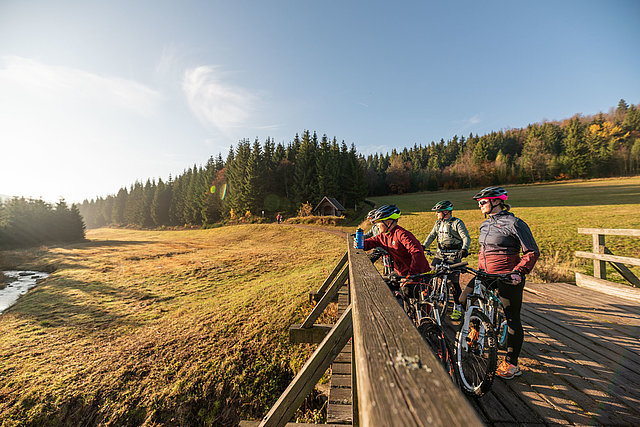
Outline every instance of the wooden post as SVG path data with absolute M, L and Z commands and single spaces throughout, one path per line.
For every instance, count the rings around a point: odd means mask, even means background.
M 336 357 L 352 336 L 353 329 L 351 305 L 350 305 L 333 328 L 299 372 L 262 421 L 259 426 L 285 426 L 317 383 Z
M 637 288 L 640 288 L 640 280 L 635 276 L 631 270 L 621 263 L 611 262 L 612 267 L 618 271 L 620 275 L 622 275 L 627 281 L 631 283 L 631 285 Z M 610 255 L 614 255 L 611 251 L 605 247 L 604 250 L 605 254 Z
M 339 290 L 345 283 L 349 274 L 349 265 L 345 264 L 342 269 L 329 288 L 302 324 L 301 328 L 310 328 L 320 316 L 327 306 L 336 296 Z
M 345 252 L 341 259 L 320 287 L 316 292 L 310 293 L 310 303 L 314 300 L 319 300 L 324 294 L 327 290 L 330 285 L 347 262 L 349 253 Z
M 604 254 L 605 242 L 605 235 L 601 234 L 593 234 L 593 252 L 597 254 Z M 593 262 L 594 272 L 594 277 L 606 280 L 606 262 L 601 260 L 595 260 L 595 258 Z

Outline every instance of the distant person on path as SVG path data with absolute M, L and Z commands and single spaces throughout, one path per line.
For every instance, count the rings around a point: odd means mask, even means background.
M 435 204 L 431 210 L 436 212 L 437 219 L 430 234 L 427 237 L 423 244 L 426 251 L 433 241 L 437 239 L 438 250 L 433 260 L 431 265 L 435 267 L 446 260 L 456 264 L 469 255 L 470 237 L 464 222 L 458 218 L 452 216 L 453 204 L 446 199 Z M 454 287 L 454 301 L 455 305 L 450 317 L 453 320 L 459 320 L 462 314 L 459 299 L 461 292 L 459 281 L 460 272 L 450 273 L 449 278 Z
M 277 223 L 278 224 L 280 224 L 282 221 L 282 216 L 279 212 L 276 217 Z
M 527 224 L 510 212 L 510 205 L 506 204 L 508 196 L 507 191 L 501 187 L 487 187 L 475 195 L 473 199 L 477 200 L 480 209 L 487 219 L 481 224 L 479 239 L 480 246 L 479 257 L 479 268 L 493 274 L 509 274 L 513 283 L 509 284 L 499 282 L 498 287 L 500 298 L 503 305 L 507 321 L 508 332 L 507 339 L 507 353 L 505 358 L 497 369 L 495 373 L 506 380 L 521 375 L 518 359 L 524 339 L 523 330 L 520 317 L 525 277 L 531 271 L 539 257 L 539 250 L 531 231 Z M 466 299 L 466 295 L 473 291 L 473 283 L 469 283 L 460 300 Z
M 397 224 L 400 216 L 400 210 L 394 205 L 384 205 L 376 210 L 371 216 L 370 221 L 379 229 L 380 234 L 368 238 L 364 240 L 364 250 L 369 250 L 379 247 L 385 250 L 391 258 L 394 264 L 394 271 L 402 277 L 426 272 L 430 270 L 428 263 L 424 255 L 424 251 L 421 244 L 414 235 Z

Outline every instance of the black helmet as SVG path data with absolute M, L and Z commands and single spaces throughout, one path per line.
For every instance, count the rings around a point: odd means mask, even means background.
M 384 205 L 377 209 L 371 217 L 369 218 L 372 223 L 378 221 L 389 219 L 399 219 L 401 211 L 394 205 Z
M 378 209 L 371 209 L 373 210 L 369 211 L 366 217 L 367 219 L 371 219 L 377 210 Z
M 437 203 L 433 206 L 431 210 L 440 212 L 441 211 L 452 211 L 453 209 L 453 205 L 450 201 L 446 200 L 444 200 Z
M 497 198 L 506 201 L 508 197 L 507 191 L 501 187 L 487 187 L 482 190 L 473 197 L 474 200 L 477 200 L 485 198 L 489 199 L 493 198 Z

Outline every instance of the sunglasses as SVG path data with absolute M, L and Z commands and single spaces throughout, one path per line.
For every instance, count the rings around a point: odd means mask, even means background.
M 478 206 L 480 206 L 480 207 L 485 205 L 485 204 L 489 203 L 489 200 L 481 200 L 479 201 L 478 202 Z

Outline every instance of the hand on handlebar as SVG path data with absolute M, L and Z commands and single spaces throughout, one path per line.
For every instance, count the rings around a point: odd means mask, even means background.
M 511 279 L 513 283 L 511 284 L 515 285 L 519 285 L 522 281 L 523 277 L 522 276 L 519 272 L 514 272 L 510 274 L 510 279 Z
M 466 257 L 470 254 L 469 253 L 466 249 L 463 249 L 459 251 L 458 250 L 457 257 L 461 259 Z

